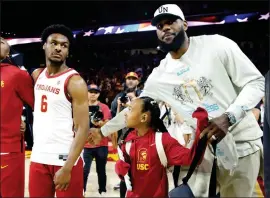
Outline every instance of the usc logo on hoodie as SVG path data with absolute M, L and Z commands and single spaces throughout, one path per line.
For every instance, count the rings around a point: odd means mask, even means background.
M 149 164 L 146 163 L 147 159 L 147 149 L 145 148 L 141 148 L 141 150 L 140 148 L 138 152 L 138 156 L 137 160 L 138 158 L 137 165 L 137 170 L 148 170 L 149 168 Z

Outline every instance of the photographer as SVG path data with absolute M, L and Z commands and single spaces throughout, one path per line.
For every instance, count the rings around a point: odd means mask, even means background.
M 93 146 L 87 143 L 85 145 L 83 156 L 85 164 L 84 167 L 84 192 L 86 191 L 87 181 L 93 159 L 94 157 L 96 161 L 96 172 L 97 170 L 99 188 L 98 190 L 101 195 L 102 192 L 106 194 L 106 179 L 107 181 L 106 172 L 106 167 L 108 151 L 108 138 L 104 138 L 99 145 Z M 103 126 L 110 118 L 111 120 L 111 115 L 110 110 L 108 106 L 98 101 L 99 96 L 101 91 L 97 85 L 92 84 L 88 86 L 89 113 L 90 119 L 90 128 L 99 128 Z
M 129 72 L 126 76 L 126 84 L 125 82 L 126 89 L 118 94 L 116 96 L 111 105 L 111 109 L 112 117 L 119 113 L 126 107 L 128 100 L 140 95 L 141 91 L 137 87 L 139 83 L 138 76 L 135 72 Z M 123 135 L 122 131 L 127 131 L 124 129 L 119 131 L 118 131 L 117 135 L 113 137 L 112 141 L 115 142 L 119 141 L 120 137 Z M 120 188 L 120 186 L 118 183 L 114 188 L 115 190 Z M 128 93 L 128 97 L 127 95 Z
M 139 83 L 139 79 L 138 75 L 134 72 L 130 72 L 126 75 L 125 79 L 126 77 L 125 87 L 126 87 L 125 91 L 123 91 L 116 95 L 116 96 L 113 101 L 111 105 L 111 109 L 112 117 L 114 117 L 116 115 L 117 111 L 118 101 L 117 103 L 118 98 L 123 96 L 126 92 L 126 89 L 135 89 L 136 95 L 140 95 L 141 91 L 137 87 Z
M 128 88 L 123 94 L 122 96 L 117 99 L 117 114 L 121 112 L 125 107 L 127 107 L 129 103 L 137 97 L 136 91 L 135 88 Z

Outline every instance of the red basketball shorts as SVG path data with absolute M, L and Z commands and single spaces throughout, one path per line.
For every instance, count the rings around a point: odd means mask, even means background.
M 21 153 L 11 153 L 3 155 L 0 155 L 1 169 L 1 182 L 0 187 L 1 191 L 1 195 L 0 197 L 24 197 L 24 192 L 25 188 L 24 184 L 25 180 L 25 153 L 23 152 Z
M 71 179 L 70 184 L 67 190 L 63 191 L 55 190 L 55 186 L 53 180 L 55 174 L 61 167 L 62 166 L 47 165 L 33 162 L 32 161 L 30 165 L 29 180 L 29 193 L 30 197 L 54 197 L 56 192 L 56 197 L 83 197 L 83 162 L 80 158 L 77 164 L 77 165 L 73 167 L 71 174 Z

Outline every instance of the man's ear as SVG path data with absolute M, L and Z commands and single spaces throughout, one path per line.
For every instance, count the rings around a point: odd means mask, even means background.
M 43 46 L 43 50 L 45 50 L 45 47 L 46 43 L 44 43 Z
M 183 21 L 184 31 L 187 31 L 188 27 L 188 25 L 187 21 Z

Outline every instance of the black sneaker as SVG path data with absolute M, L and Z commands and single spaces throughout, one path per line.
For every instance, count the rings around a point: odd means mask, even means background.
M 115 185 L 113 189 L 115 190 L 119 190 L 120 188 L 120 183 L 119 183 Z

